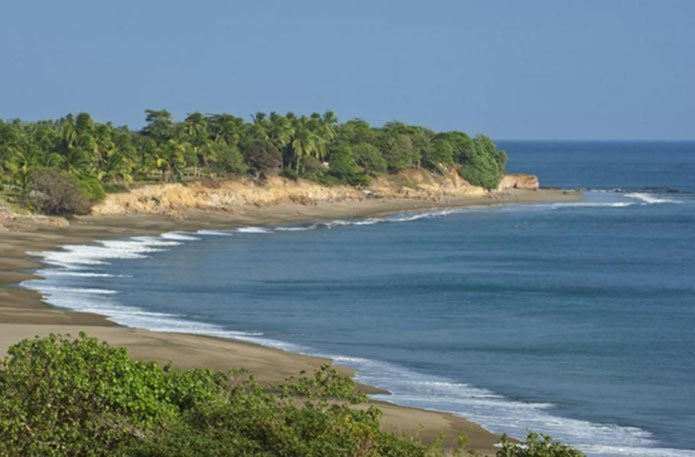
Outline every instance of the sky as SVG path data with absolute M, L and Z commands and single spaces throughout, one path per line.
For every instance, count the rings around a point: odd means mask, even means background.
M 440 130 L 462 130 L 472 134 L 482 132 L 496 139 L 695 139 L 695 0 L 420 0 L 290 0 L 217 1 L 95 0 L 6 0 L 0 6 L 0 118 L 34 120 L 60 117 L 70 112 L 88 111 L 96 120 L 139 128 L 144 124 L 144 109 L 169 109 L 178 120 L 193 112 L 215 113 L 226 112 L 247 118 L 257 111 L 307 114 L 331 109 L 343 120 L 358 117 L 378 125 L 395 119 Z

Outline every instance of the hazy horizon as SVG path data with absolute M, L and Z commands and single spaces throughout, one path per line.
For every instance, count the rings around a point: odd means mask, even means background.
M 71 112 L 87 111 L 96 119 L 137 129 L 144 124 L 144 110 L 166 108 L 181 120 L 188 112 L 231 113 L 245 118 L 258 111 L 309 113 L 331 109 L 343 120 L 358 117 L 377 125 L 394 119 L 439 130 L 461 130 L 474 134 L 480 132 L 500 141 L 527 140 L 576 141 L 693 141 L 695 61 L 687 57 L 695 47 L 695 31 L 691 26 L 695 3 L 682 0 L 585 2 L 539 0 L 515 3 L 498 1 L 441 1 L 426 5 L 415 1 L 330 3 L 303 1 L 288 4 L 275 0 L 234 4 L 221 1 L 205 1 L 195 5 L 158 1 L 139 3 L 131 0 L 95 4 L 84 0 L 55 3 L 35 0 L 4 5 L 0 21 L 0 39 L 6 44 L 3 70 L 0 74 L 0 119 L 54 119 Z

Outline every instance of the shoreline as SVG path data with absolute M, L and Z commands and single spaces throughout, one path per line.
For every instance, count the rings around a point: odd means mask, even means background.
M 276 382 L 287 376 L 296 375 L 302 370 L 310 372 L 329 360 L 290 352 L 240 340 L 182 333 L 157 332 L 120 326 L 112 322 L 105 316 L 56 308 L 45 303 L 39 293 L 19 286 L 22 281 L 39 278 L 36 271 L 46 265 L 29 252 L 53 250 L 69 244 L 84 244 L 98 240 L 140 235 L 160 235 L 165 232 L 207 229 L 218 229 L 369 217 L 406 211 L 440 210 L 485 205 L 576 201 L 581 199 L 581 192 L 553 189 L 534 190 L 511 190 L 493 197 L 451 197 L 437 201 L 406 199 L 388 199 L 332 202 L 320 202 L 316 205 L 286 204 L 262 208 L 242 207 L 235 214 L 190 209 L 182 220 L 164 216 L 141 215 L 123 216 L 88 216 L 76 218 L 67 228 L 32 224 L 18 231 L 0 232 L 0 354 L 4 354 L 8 346 L 24 338 L 51 333 L 69 333 L 75 336 L 82 330 L 112 344 L 126 346 L 134 358 L 155 360 L 164 363 L 170 360 L 179 368 L 205 367 L 224 370 L 234 367 L 246 367 L 262 382 Z M 384 411 L 383 429 L 419 437 L 426 443 L 434 442 L 439 432 L 444 432 L 446 449 L 453 447 L 460 432 L 469 436 L 472 449 L 482 453 L 493 454 L 497 437 L 479 425 L 453 414 L 406 407 L 386 402 L 371 400 Z M 381 389 L 361 384 L 360 388 L 367 393 L 387 393 Z M 336 366 L 344 375 L 354 376 L 355 370 L 346 367 Z

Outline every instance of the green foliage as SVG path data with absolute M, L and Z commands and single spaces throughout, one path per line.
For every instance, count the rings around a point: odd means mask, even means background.
M 340 179 L 323 170 L 313 170 L 315 171 L 306 172 L 295 176 L 311 181 L 315 182 L 324 186 L 334 186 L 344 184 Z M 292 172 L 287 174 L 283 173 L 283 175 L 289 176 L 296 173 L 294 170 Z
M 256 176 L 278 172 L 328 183 L 347 183 L 360 186 L 367 185 L 371 176 L 423 166 L 436 171 L 455 168 L 472 183 L 494 189 L 506 162 L 506 157 L 488 138 L 480 136 L 472 140 L 463 132 L 437 133 L 425 128 L 393 121 L 379 129 L 358 118 L 340 124 L 332 111 L 307 116 L 256 113 L 249 121 L 227 114 L 192 113 L 178 123 L 167 110 L 146 110 L 146 125 L 139 132 L 95 121 L 87 113 L 69 114 L 55 121 L 23 122 L 16 120 L 0 123 L 0 184 L 11 190 L 5 193 L 27 207 L 31 177 L 37 169 L 61 170 L 77 180 L 79 188 L 94 202 L 104 197 L 100 186 L 126 185 L 136 180 L 149 182 L 221 177 L 250 173 Z M 349 148 L 351 157 L 335 152 L 345 147 Z
M 495 189 L 500 182 L 506 161 L 506 153 L 497 150 L 496 145 L 488 138 L 482 135 L 478 135 L 472 142 L 472 147 L 468 150 L 462 152 L 460 156 L 461 163 L 460 174 L 463 178 L 473 184 L 481 186 L 487 189 Z
M 168 366 L 162 368 L 153 362 L 141 362 L 130 359 L 125 349 L 113 347 L 83 335 L 76 339 L 53 335 L 49 337 L 22 341 L 9 349 L 9 356 L 0 363 L 0 455 L 47 456 L 249 456 L 426 456 L 426 449 L 417 442 L 382 432 L 379 427 L 380 411 L 373 407 L 357 408 L 352 406 L 365 400 L 352 380 L 341 376 L 327 364 L 312 376 L 289 380 L 277 386 L 262 387 L 246 372 L 239 370 L 224 374 L 207 370 L 180 371 Z
M 280 152 L 273 144 L 266 140 L 254 140 L 243 145 L 242 150 L 248 164 L 250 170 L 254 172 L 258 176 L 263 173 L 266 173 L 278 170 L 281 167 L 282 159 Z
M 375 145 L 379 143 L 381 133 L 379 129 L 372 127 L 369 123 L 362 119 L 354 119 L 348 121 L 343 124 L 338 126 L 337 131 L 337 136 L 340 141 L 346 144 L 352 145 L 363 144 L 370 144 Z
M 29 178 L 26 188 L 27 198 L 33 207 L 45 214 L 56 215 L 86 214 L 94 202 L 103 197 L 105 193 L 99 182 L 86 178 L 81 180 L 65 172 L 53 169 L 40 168 L 33 171 Z
M 82 177 L 76 179 L 76 184 L 78 188 L 85 197 L 93 203 L 98 202 L 102 200 L 106 197 L 106 192 L 102 184 L 98 179 L 91 177 Z
M 147 125 L 142 131 L 143 135 L 150 137 L 159 143 L 162 143 L 174 138 L 175 130 L 175 123 L 171 114 L 171 113 L 166 110 L 153 110 L 149 109 L 145 111 Z
M 356 163 L 363 169 L 366 174 L 373 176 L 386 172 L 388 168 L 388 165 L 381 152 L 376 146 L 368 143 L 359 143 L 351 147 L 353 158 Z
M 246 173 L 249 168 L 246 161 L 237 146 L 223 143 L 213 146 L 216 152 L 216 156 L 215 169 L 226 174 L 240 175 Z
M 125 193 L 129 191 L 130 189 L 127 185 L 119 183 L 108 183 L 103 186 L 106 193 Z
M 419 165 L 421 158 L 421 154 L 417 147 L 411 128 L 404 124 L 397 122 L 391 122 L 385 125 L 381 143 L 381 151 L 388 165 L 388 169 L 393 172 L 396 172 Z
M 9 356 L 0 367 L 0 455 L 57 456 L 108 455 L 126 442 L 143 438 L 154 428 L 175 418 L 178 413 L 189 404 L 209 399 L 224 386 L 222 378 L 207 371 L 194 371 L 184 374 L 170 370 L 165 371 L 152 362 L 137 362 L 130 359 L 125 349 L 110 347 L 84 335 L 74 340 L 53 335 L 43 339 L 24 340 L 8 350 Z
M 432 143 L 432 147 L 423 155 L 423 162 L 426 167 L 436 170 L 443 166 L 446 167 L 454 165 L 454 145 L 444 137 L 435 137 Z
M 501 444 L 496 454 L 497 457 L 584 457 L 584 453 L 554 440 L 550 437 L 546 435 L 539 435 L 533 432 L 529 432 L 525 441 L 518 443 L 508 439 L 504 434 L 501 438 Z
M 347 146 L 341 146 L 330 154 L 330 166 L 329 173 L 341 181 L 354 186 L 364 186 L 369 184 L 369 177 L 363 173 L 353 157 L 353 153 L 351 148 Z
M 0 362 L 0 455 L 32 457 L 167 457 L 171 456 L 270 457 L 444 457 L 440 440 L 425 448 L 418 440 L 383 432 L 380 427 L 381 410 L 365 404 L 366 396 L 358 391 L 354 380 L 339 375 L 330 365 L 324 365 L 311 376 L 301 375 L 276 385 L 260 386 L 246 370 L 235 370 L 225 373 L 202 369 L 184 371 L 150 362 L 135 361 L 129 358 L 126 349 L 113 347 L 82 334 L 77 339 L 54 335 L 22 341 L 9 349 L 7 357 Z M 525 443 L 515 444 L 504 437 L 497 455 L 503 457 L 582 457 L 581 453 L 544 437 L 530 433 Z M 456 455 L 466 448 L 466 440 L 461 440 Z
M 285 168 L 278 174 L 283 177 L 291 180 L 296 181 L 299 179 L 299 174 L 293 169 Z

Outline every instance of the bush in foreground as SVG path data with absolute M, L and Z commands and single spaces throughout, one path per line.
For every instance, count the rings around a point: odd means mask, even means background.
M 501 438 L 500 448 L 497 452 L 497 457 L 585 457 L 582 452 L 554 440 L 550 436 L 537 434 L 532 432 L 529 432 L 525 441 L 518 443 L 508 439 L 504 434 Z
M 282 456 L 426 456 L 428 450 L 415 441 L 379 431 L 379 412 L 376 408 L 356 409 L 352 405 L 366 399 L 356 391 L 354 381 L 339 375 L 327 365 L 310 378 L 304 377 L 269 388 L 262 388 L 244 371 L 236 371 L 225 374 L 208 370 L 181 371 L 168 366 L 163 368 L 152 362 L 135 361 L 129 358 L 125 349 L 113 347 L 83 335 L 78 339 L 55 336 L 41 339 L 25 340 L 10 348 L 9 355 L 0 366 L 0 455 L 5 456 Z
M 427 448 L 416 440 L 380 431 L 380 410 L 372 406 L 354 407 L 367 399 L 356 390 L 353 380 L 341 376 L 325 365 L 311 377 L 300 377 L 275 386 L 261 386 L 243 369 L 224 373 L 201 369 L 185 371 L 130 359 L 125 349 L 112 347 L 84 335 L 77 339 L 52 335 L 41 339 L 25 340 L 8 349 L 9 356 L 0 362 L 0 456 L 55 457 L 105 456 L 164 457 L 172 456 L 267 457 L 271 456 L 436 457 L 444 455 L 439 446 Z M 505 441 L 498 455 L 504 457 L 577 457 L 582 453 L 567 453 L 569 448 L 530 437 L 524 448 Z
M 50 169 L 39 169 L 32 174 L 29 183 L 29 200 L 34 208 L 43 214 L 60 215 L 87 214 L 93 204 L 105 197 L 105 191 L 98 180 L 91 178 L 80 179 L 61 171 Z

